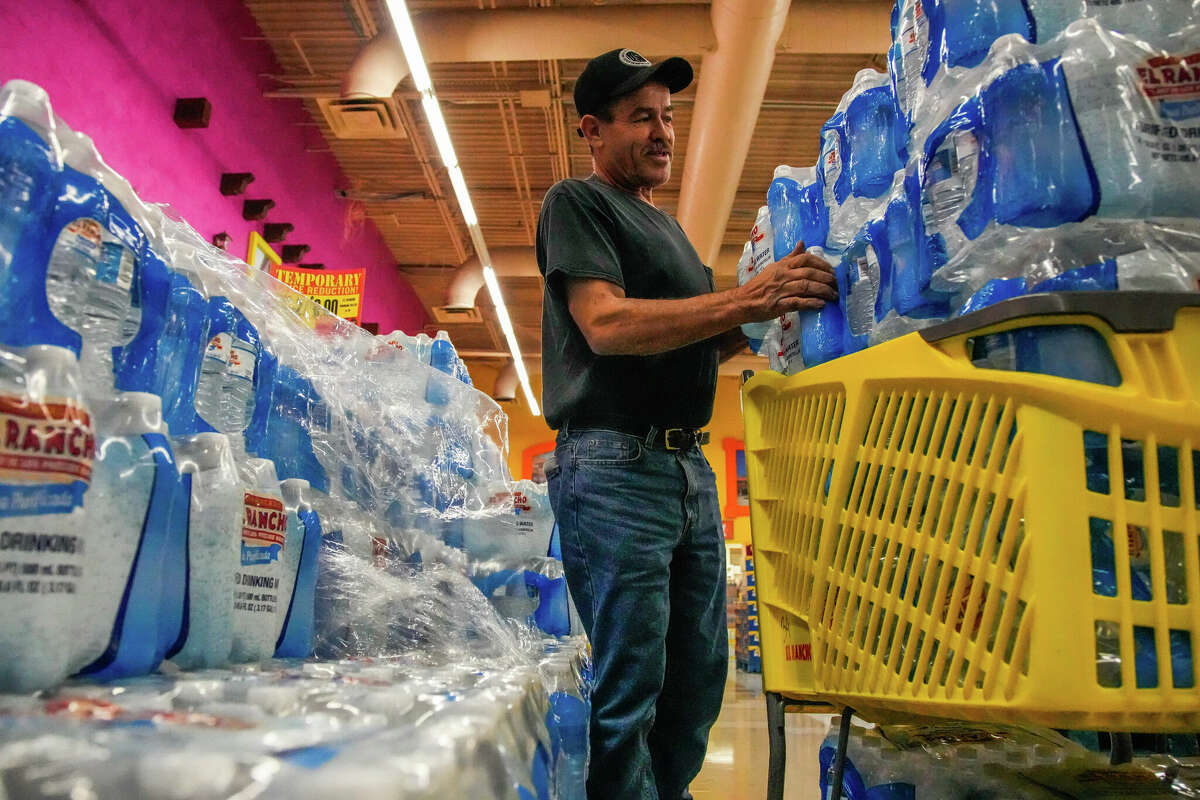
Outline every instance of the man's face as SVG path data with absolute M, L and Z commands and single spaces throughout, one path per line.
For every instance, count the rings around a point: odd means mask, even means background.
M 612 122 L 598 121 L 597 135 L 591 140 L 597 171 L 614 183 L 632 191 L 646 191 L 662 185 L 669 180 L 675 138 L 670 93 L 665 85 L 648 83 L 635 92 L 621 98 L 612 106 Z

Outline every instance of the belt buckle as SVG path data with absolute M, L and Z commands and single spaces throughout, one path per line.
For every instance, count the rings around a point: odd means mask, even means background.
M 686 447 L 677 446 L 672 444 L 672 434 L 683 435 L 687 431 L 682 428 L 669 428 L 664 431 L 664 442 L 666 450 L 671 451 L 686 449 Z

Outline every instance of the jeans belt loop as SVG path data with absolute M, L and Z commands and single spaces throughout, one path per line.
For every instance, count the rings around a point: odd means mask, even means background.
M 660 432 L 656 426 L 651 425 L 644 441 L 646 446 L 653 448 L 657 437 Z

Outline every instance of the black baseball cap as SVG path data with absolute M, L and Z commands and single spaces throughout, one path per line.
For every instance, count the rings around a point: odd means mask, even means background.
M 612 100 L 634 91 L 652 80 L 663 84 L 673 93 L 680 92 L 693 81 L 693 69 L 685 58 L 673 57 L 654 64 L 635 51 L 626 48 L 613 50 L 594 58 L 588 63 L 576 82 L 574 89 L 574 103 L 580 116 L 596 113 Z

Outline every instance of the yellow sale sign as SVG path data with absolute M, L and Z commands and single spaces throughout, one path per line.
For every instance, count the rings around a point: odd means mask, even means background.
M 332 313 L 346 320 L 357 322 L 360 316 L 366 269 L 346 270 L 303 269 L 292 267 L 274 266 L 271 273 L 283 283 L 308 297 L 316 303 Z

